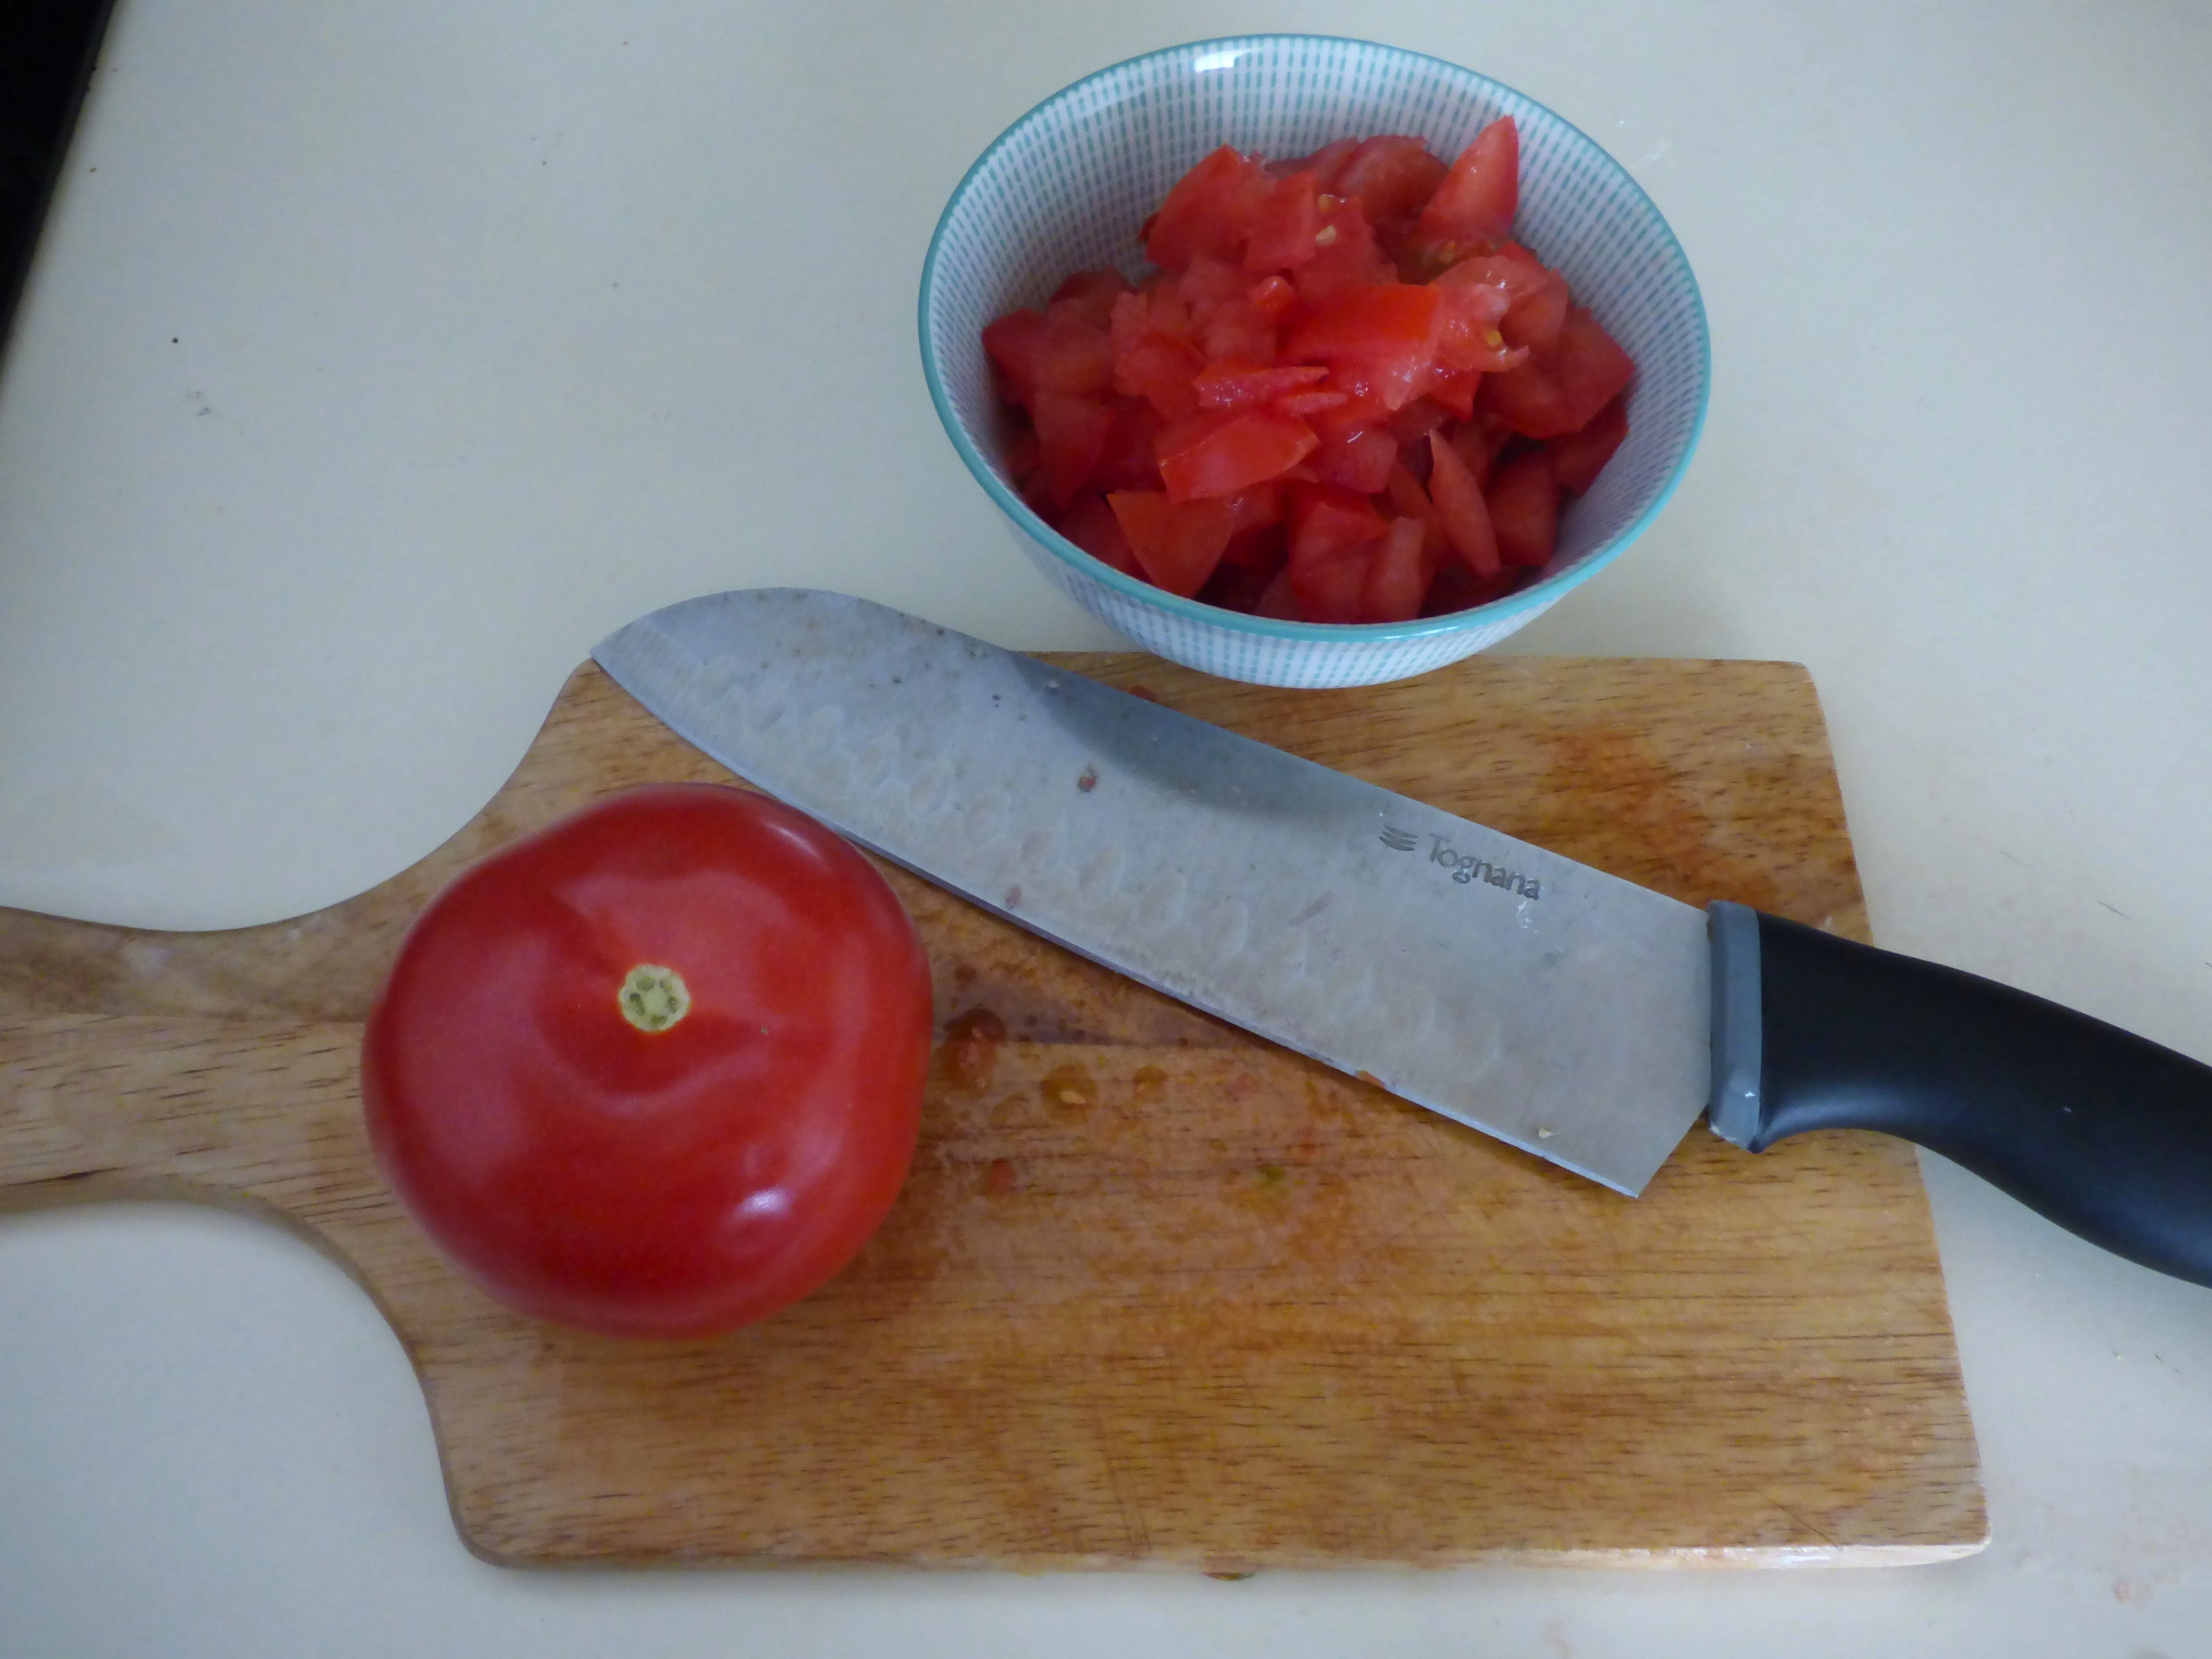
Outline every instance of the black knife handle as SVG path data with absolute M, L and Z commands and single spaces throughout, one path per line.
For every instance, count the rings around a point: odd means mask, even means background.
M 1962 1164 L 2058 1224 L 2121 1256 L 2197 1284 L 2212 1285 L 2212 1068 L 2091 1017 L 1972 975 L 1862 945 L 1741 906 L 1720 902 L 1708 908 L 1715 963 L 1714 1129 L 1754 1152 L 1807 1130 L 1847 1127 L 1875 1130 L 1914 1141 Z

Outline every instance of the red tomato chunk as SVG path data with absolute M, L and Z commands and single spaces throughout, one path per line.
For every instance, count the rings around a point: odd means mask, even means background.
M 1261 616 L 1321 623 L 1389 623 L 1480 605 L 1534 579 L 1553 555 L 1564 498 L 1587 492 L 1627 434 L 1626 398 L 1636 366 L 1556 272 L 1512 238 L 1518 195 L 1518 136 L 1510 118 L 1493 122 L 1449 164 L 1408 136 L 1339 140 L 1309 156 L 1269 161 L 1218 148 L 1177 181 L 1143 231 L 1152 270 L 1134 285 L 1114 270 L 1073 273 L 1042 308 L 1011 312 L 982 331 L 999 392 L 1018 416 L 1006 459 L 1025 500 L 1071 542 L 1102 562 L 1176 594 Z

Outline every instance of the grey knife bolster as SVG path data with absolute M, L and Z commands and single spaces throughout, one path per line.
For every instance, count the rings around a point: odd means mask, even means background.
M 2212 1067 L 2080 1012 L 1962 971 L 1899 955 L 1735 904 L 1714 904 L 1708 915 L 1715 986 L 1711 1124 L 1723 1136 L 1753 1152 L 1811 1129 L 1863 1128 L 1913 1141 L 1961 1164 L 2065 1229 L 2130 1260 L 2197 1284 L 2212 1285 Z
M 1706 908 L 1712 955 L 1712 1060 L 1709 1123 L 1714 1132 L 1736 1146 L 1750 1148 L 1759 1127 L 1759 1090 L 1762 1060 L 1762 1012 L 1759 913 L 1751 908 L 1727 901 L 1715 901 Z

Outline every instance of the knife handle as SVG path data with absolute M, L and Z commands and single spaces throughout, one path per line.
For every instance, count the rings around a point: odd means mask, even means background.
M 2080 1012 L 1960 970 L 1891 953 L 1723 901 L 1708 907 L 1715 959 L 1713 1129 L 1753 1152 L 1811 1129 L 1861 1127 L 1907 1139 L 1957 1162 L 2060 1225 L 2123 1257 L 2197 1284 L 2212 1285 L 2212 1067 Z

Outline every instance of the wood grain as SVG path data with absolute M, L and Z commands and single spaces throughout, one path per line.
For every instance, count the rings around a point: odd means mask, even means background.
M 1640 1200 L 1627 1200 L 1155 995 L 891 869 L 932 946 L 941 1020 L 988 1008 L 1011 1040 L 940 1046 L 915 1169 L 890 1219 L 853 1268 L 798 1308 L 715 1344 L 622 1345 L 513 1317 L 450 1273 L 392 1200 L 366 1153 L 354 1085 L 358 1022 L 407 921 L 444 878 L 492 847 L 596 796 L 647 780 L 726 777 L 587 665 L 573 678 L 516 776 L 454 840 L 394 880 L 313 917 L 222 934 L 154 934 L 0 911 L 0 1206 L 160 1193 L 252 1208 L 306 1231 L 356 1273 L 391 1320 L 422 1377 L 459 1528 L 472 1547 L 500 1561 L 861 1561 L 1032 1569 L 1456 1564 L 1893 1564 L 1968 1553 L 1987 1537 L 1976 1456 L 1924 1197 L 1911 1149 L 1870 1135 L 1810 1136 L 1753 1158 L 1696 1129 Z M 1208 680 L 1146 658 L 1055 659 L 1692 901 L 1729 896 L 1863 939 L 1866 923 L 1818 706 L 1803 672 L 1786 665 L 1480 659 L 1409 683 L 1346 693 L 1289 693 Z

